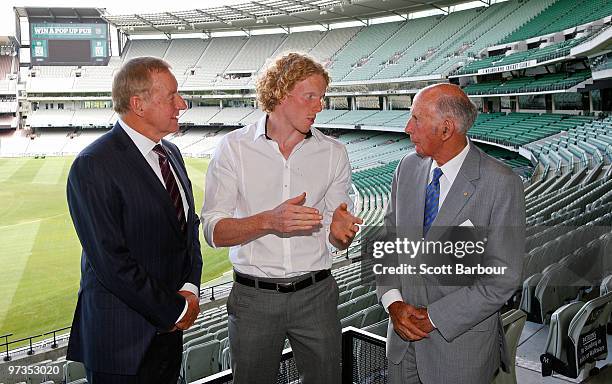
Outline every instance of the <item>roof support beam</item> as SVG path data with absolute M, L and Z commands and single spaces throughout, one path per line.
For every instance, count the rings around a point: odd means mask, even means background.
M 259 17 L 251 13 L 244 11 L 238 9 L 233 7 L 228 6 L 224 6 L 224 8 L 225 8 L 238 13 L 246 17 L 251 18 L 257 21 L 259 18 Z
M 165 35 L 168 39 L 171 39 L 171 35 L 168 33 L 159 29 L 156 25 L 137 14 L 133 15 L 139 20 L 147 24 L 154 29 Z
M 217 16 L 204 11 L 200 9 L 195 9 L 195 11 L 202 15 L 213 19 L 224 24 L 230 25 L 232 24 L 231 21 L 227 21 Z
M 195 30 L 196 29 L 194 25 L 183 18 L 179 17 L 174 14 L 170 12 L 165 12 L 165 14 L 184 24 L 188 26 L 193 30 Z

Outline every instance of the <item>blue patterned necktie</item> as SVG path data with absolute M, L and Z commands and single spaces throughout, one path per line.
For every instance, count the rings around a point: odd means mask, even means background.
M 427 233 L 436 217 L 438 212 L 440 189 L 440 184 L 439 180 L 443 173 L 440 168 L 437 167 L 434 169 L 432 181 L 428 185 L 426 189 L 426 195 L 424 215 L 423 230 L 423 234 L 425 237 Z

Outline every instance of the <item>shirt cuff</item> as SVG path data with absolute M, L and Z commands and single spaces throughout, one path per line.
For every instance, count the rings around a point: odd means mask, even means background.
M 191 283 L 186 283 L 181 287 L 180 291 L 188 291 L 192 293 L 197 297 L 199 298 L 199 292 L 197 286 Z
M 225 218 L 230 218 L 232 217 L 225 216 L 218 214 L 210 215 L 206 216 L 206 220 L 204 220 L 204 216 L 202 216 L 202 220 L 204 224 L 203 227 L 203 234 L 206 241 L 210 247 L 214 249 L 218 248 L 214 242 L 214 230 L 216 226 L 219 221 Z
M 435 324 L 433 322 L 429 314 L 429 312 L 427 312 L 428 318 L 433 327 L 433 328 L 437 328 Z
M 179 317 L 175 323 L 176 324 L 180 322 L 183 317 L 184 317 L 187 312 L 188 308 L 188 303 L 186 299 L 185 301 L 185 305 L 183 310 Z
M 388 313 L 388 307 L 394 302 L 398 301 L 402 301 L 403 303 L 403 299 L 401 293 L 398 289 L 392 289 L 383 294 L 383 295 L 380 300 L 386 312 Z

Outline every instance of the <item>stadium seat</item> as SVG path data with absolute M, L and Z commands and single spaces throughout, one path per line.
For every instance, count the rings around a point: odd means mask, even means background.
M 189 348 L 185 353 L 185 360 L 183 364 L 184 370 L 184 376 L 187 383 L 190 383 L 215 373 L 219 371 L 219 364 L 218 360 L 220 343 L 218 340 L 212 340 L 200 345 L 196 345 Z
M 379 322 L 383 320 L 388 317 L 388 315 L 382 306 L 382 305 L 378 303 L 364 310 L 363 309 L 364 315 L 362 323 L 359 327 L 363 328 Z
M 510 354 L 510 372 L 508 373 L 500 370 L 494 379 L 493 384 L 514 384 L 517 382 L 516 377 L 515 365 L 516 353 L 520 337 L 527 318 L 526 313 L 520 310 L 511 310 L 501 315 L 509 356 Z
M 183 343 L 183 350 L 186 351 L 189 347 L 207 342 L 212 340 L 216 338 L 214 334 L 205 334 L 205 335 L 195 338 L 189 340 Z
M 81 362 L 67 361 L 64 367 L 64 377 L 66 382 L 69 383 L 73 382 L 77 380 L 82 379 L 86 377 L 86 371 L 84 366 Z
M 545 352 L 540 358 L 542 363 L 542 376 L 549 376 L 554 372 L 573 378 L 586 378 L 594 367 L 597 360 L 601 360 L 607 358 L 606 325 L 609 321 L 612 310 L 612 292 L 586 302 L 573 302 L 562 307 L 553 313 L 546 345 Z
M 387 318 L 376 323 L 363 328 L 364 331 L 367 331 L 383 337 L 386 337 L 388 326 L 389 319 Z

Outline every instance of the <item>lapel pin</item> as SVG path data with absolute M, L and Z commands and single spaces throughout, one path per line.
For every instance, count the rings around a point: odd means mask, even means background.
M 462 193 L 465 194 L 463 195 L 467 197 L 468 195 L 468 193 L 467 192 Z

